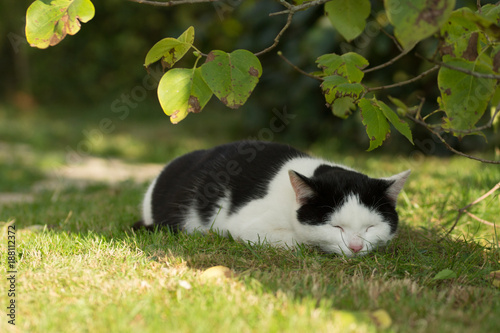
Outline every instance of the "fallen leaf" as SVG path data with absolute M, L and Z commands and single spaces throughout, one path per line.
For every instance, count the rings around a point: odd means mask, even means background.
M 390 316 L 385 310 L 381 309 L 380 309 L 371 313 L 371 317 L 374 322 L 377 326 L 378 328 L 383 329 L 388 329 L 392 324 L 392 320 Z
M 432 280 L 440 280 L 456 278 L 457 276 L 457 274 L 453 271 L 449 269 L 444 269 L 437 273 Z
M 200 277 L 203 280 L 208 280 L 222 278 L 230 278 L 234 276 L 234 272 L 229 268 L 224 266 L 218 266 L 210 267 L 201 274 Z

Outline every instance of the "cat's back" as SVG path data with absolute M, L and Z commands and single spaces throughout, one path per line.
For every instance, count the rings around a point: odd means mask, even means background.
M 220 175 L 225 174 L 236 181 L 246 178 L 257 178 L 265 180 L 274 174 L 277 168 L 278 168 L 291 159 L 299 157 L 309 157 L 308 155 L 287 145 L 269 142 L 249 141 L 239 141 L 214 147 L 210 149 L 194 151 L 176 158 L 167 165 L 162 172 L 166 179 L 181 182 L 185 181 L 183 175 L 189 175 L 189 179 L 192 179 L 194 175 L 201 176 L 194 178 L 198 178 L 216 173 Z
M 188 210 L 195 211 L 204 223 L 209 223 L 220 207 L 221 200 L 227 202 L 230 215 L 252 200 L 262 198 L 267 194 L 270 183 L 284 164 L 293 159 L 309 156 L 287 145 L 268 142 L 250 141 L 240 141 L 214 147 L 206 150 L 198 150 L 179 157 L 170 162 L 163 170 L 154 183 L 151 194 L 152 216 L 155 224 L 167 224 L 177 229 L 182 226 L 183 220 Z

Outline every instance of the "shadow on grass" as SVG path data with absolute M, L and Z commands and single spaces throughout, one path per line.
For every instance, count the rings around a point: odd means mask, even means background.
M 154 260 L 170 255 L 183 258 L 191 268 L 202 270 L 217 265 L 224 265 L 240 273 L 246 272 L 281 269 L 300 272 L 307 274 L 309 269 L 319 270 L 332 277 L 339 273 L 368 278 L 382 275 L 388 278 L 410 278 L 424 285 L 439 285 L 440 281 L 431 279 L 440 271 L 446 269 L 454 271 L 458 277 L 452 282 L 466 285 L 487 286 L 489 282 L 487 276 L 490 271 L 500 268 L 498 261 L 500 257 L 499 253 L 492 242 L 490 247 L 485 247 L 475 242 L 464 239 L 456 239 L 449 237 L 442 238 L 443 232 L 436 229 L 432 230 L 418 229 L 407 226 L 401 226 L 397 237 L 387 246 L 361 257 L 348 258 L 335 254 L 327 254 L 316 248 L 307 246 L 301 246 L 286 249 L 273 247 L 266 244 L 252 244 L 223 237 L 216 233 L 187 235 L 183 233 L 173 233 L 166 229 L 153 232 L 143 231 L 130 232 L 124 235 L 123 240 L 133 239 L 144 254 Z
M 165 262 L 172 258 L 182 258 L 190 268 L 203 270 L 212 266 L 221 265 L 229 267 L 239 274 L 252 276 L 269 272 L 285 275 L 321 274 L 323 278 L 338 282 L 348 276 L 354 276 L 366 279 L 376 276 L 386 279 L 410 279 L 424 286 L 437 286 L 447 284 L 488 287 L 492 284 L 487 275 L 492 271 L 500 269 L 500 253 L 497 240 L 490 239 L 485 246 L 467 239 L 454 236 L 442 238 L 445 230 L 417 228 L 401 223 L 397 237 L 387 246 L 361 257 L 347 258 L 333 254 L 326 254 L 313 247 L 301 246 L 289 249 L 277 248 L 264 244 L 251 245 L 247 243 L 222 237 L 216 233 L 198 234 L 173 233 L 166 229 L 150 232 L 143 230 L 132 232 L 131 227 L 138 218 L 139 210 L 138 203 L 144 191 L 131 181 L 114 186 L 96 185 L 86 188 L 83 194 L 79 189 L 67 189 L 58 193 L 48 192 L 37 195 L 36 200 L 30 203 L 17 203 L 0 206 L 0 216 L 7 221 L 15 219 L 18 228 L 33 228 L 32 225 L 47 226 L 51 233 L 75 234 L 84 237 L 98 236 L 105 242 L 121 242 L 140 251 L 147 260 Z M 445 269 L 452 270 L 457 278 L 442 280 L 433 280 L 436 274 Z M 277 282 L 271 283 L 273 291 L 284 287 L 283 279 L 273 279 Z M 296 291 L 298 286 L 289 285 Z M 306 293 L 306 289 L 298 294 Z

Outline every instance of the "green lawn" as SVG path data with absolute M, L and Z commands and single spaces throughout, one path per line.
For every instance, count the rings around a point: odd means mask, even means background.
M 0 332 L 372 332 L 500 332 L 500 289 L 489 273 L 500 270 L 499 230 L 464 215 L 448 237 L 442 238 L 457 217 L 457 209 L 473 201 L 500 181 L 500 168 L 456 157 L 446 159 L 358 153 L 354 155 L 340 154 L 319 143 L 310 147 L 310 152 L 355 167 L 375 176 L 385 176 L 411 168 L 413 172 L 399 200 L 401 227 L 397 238 L 387 247 L 363 257 L 346 259 L 307 247 L 285 250 L 262 245 L 252 246 L 213 234 L 199 235 L 172 234 L 163 231 L 133 233 L 128 227 L 140 217 L 138 206 L 147 185 L 144 178 L 137 177 L 138 170 L 154 171 L 161 166 L 137 164 L 143 162 L 159 162 L 195 148 L 223 142 L 223 135 L 200 137 L 196 121 L 163 134 L 166 126 L 155 121 L 117 124 L 117 129 L 97 143 L 92 152 L 107 169 L 84 169 L 89 163 L 85 155 L 81 165 L 68 165 L 66 146 L 75 147 L 82 141 L 81 130 L 94 128 L 101 117 L 94 114 L 76 120 L 69 116 L 45 117 L 43 112 L 24 115 L 0 107 L 0 250 L 3 255 L 1 295 L 3 313 L 12 297 L 8 297 L 7 264 L 8 227 L 15 224 L 17 252 L 16 275 L 16 326 L 9 325 L 5 313 L 0 322 Z M 496 223 L 500 214 L 500 198 L 498 192 L 470 208 L 471 213 L 487 221 Z M 228 267 L 235 273 L 232 277 L 209 279 L 201 273 L 217 264 Z M 128 168 L 133 179 L 116 177 L 119 170 Z M 442 270 L 452 270 L 452 278 L 434 279 Z M 109 161 L 108 155 L 121 160 Z

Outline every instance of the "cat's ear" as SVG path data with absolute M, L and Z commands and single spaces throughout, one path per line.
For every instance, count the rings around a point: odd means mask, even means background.
M 391 201 L 393 201 L 395 207 L 397 200 L 397 198 L 411 172 L 411 170 L 407 170 L 405 171 L 387 178 L 382 178 L 385 180 L 391 182 L 391 184 L 386 191 L 386 193 L 388 197 Z
M 307 177 L 304 176 L 290 169 L 288 172 L 291 184 L 296 196 L 296 200 L 299 205 L 303 205 L 307 203 L 307 199 L 313 197 L 316 193 L 310 186 L 307 182 Z

